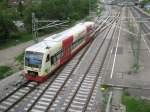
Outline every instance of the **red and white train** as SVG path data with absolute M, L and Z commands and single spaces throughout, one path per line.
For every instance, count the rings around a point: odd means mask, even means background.
M 30 47 L 26 48 L 25 52 L 24 63 L 24 68 L 23 73 L 28 80 L 36 81 L 38 82 L 42 82 L 45 80 L 46 80 L 50 73 L 57 69 L 58 67 L 68 61 L 73 56 L 90 41 L 92 36 L 92 31 L 94 23 L 92 22 L 82 22 L 84 23 L 80 23 L 69 29 L 60 33 L 56 34 L 53 35 L 48 37 L 42 41 Z

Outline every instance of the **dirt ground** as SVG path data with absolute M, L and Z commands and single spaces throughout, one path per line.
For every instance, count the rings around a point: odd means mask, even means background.
M 32 45 L 33 44 L 34 44 L 36 43 L 32 40 L 24 43 L 22 43 L 20 44 L 3 50 L 0 50 L 0 66 L 4 65 L 9 66 L 15 66 L 16 65 L 15 58 L 16 57 L 22 53 L 24 52 L 25 48 L 26 48 Z M 39 41 L 40 41 L 47 37 L 48 36 L 49 36 L 51 35 L 48 35 L 44 36 L 40 38 L 39 37 Z

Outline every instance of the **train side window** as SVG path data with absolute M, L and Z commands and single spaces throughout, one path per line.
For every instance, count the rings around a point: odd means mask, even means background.
M 48 62 L 50 60 L 49 55 L 49 53 L 46 58 L 46 62 Z
M 64 53 L 63 49 L 61 49 L 60 54 L 60 58 L 63 57 L 63 51 Z
M 56 53 L 56 54 L 51 57 L 51 64 L 55 64 L 62 56 L 63 58 L 63 54 L 64 50 L 62 48 L 61 50 Z
M 84 38 L 83 37 L 79 39 L 74 42 L 73 43 L 71 47 L 71 49 L 73 49 L 77 47 L 77 46 L 83 42 Z
M 59 60 L 62 56 L 63 58 L 63 49 L 62 49 L 56 53 L 57 60 Z

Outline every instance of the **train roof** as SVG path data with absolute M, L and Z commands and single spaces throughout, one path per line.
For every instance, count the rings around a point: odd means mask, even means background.
M 68 38 L 68 36 L 72 36 L 74 32 L 75 33 L 79 33 L 77 32 L 81 31 L 81 29 L 85 28 L 85 27 L 84 23 L 80 23 L 71 28 L 60 33 L 52 35 L 53 36 L 48 37 L 45 39 L 43 40 L 50 41 L 48 40 L 59 42 L 57 41 L 61 41 L 65 39 L 66 38 Z
M 51 48 L 59 44 L 57 43 L 59 42 L 47 41 L 42 41 L 38 43 L 27 48 L 26 49 L 25 51 L 29 51 L 36 52 L 44 53 L 47 49 L 45 48 Z
M 78 32 L 83 30 L 80 30 L 86 28 L 86 27 L 88 24 L 91 25 L 95 23 L 91 22 L 86 22 L 84 23 L 80 23 L 71 28 L 60 33 L 56 34 L 53 35 L 48 37 L 42 41 L 38 43 L 27 48 L 26 47 L 26 51 L 39 52 L 43 53 L 45 52 L 47 47 L 50 48 L 54 47 L 54 46 L 58 45 L 59 42 L 61 46 L 61 42 L 66 38 L 69 36 L 72 36 L 74 32 L 75 33 L 79 33 Z

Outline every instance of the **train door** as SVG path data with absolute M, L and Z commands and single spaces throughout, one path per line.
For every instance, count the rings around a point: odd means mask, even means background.
M 51 65 L 50 61 L 50 57 L 49 53 L 46 57 L 45 63 L 44 66 L 44 71 L 47 75 L 50 71 Z
M 60 63 L 62 64 L 66 62 L 71 56 L 71 47 L 73 40 L 73 36 L 70 36 L 70 37 L 63 41 L 62 45 L 63 43 L 62 48 L 63 46 L 63 57 L 61 59 Z

